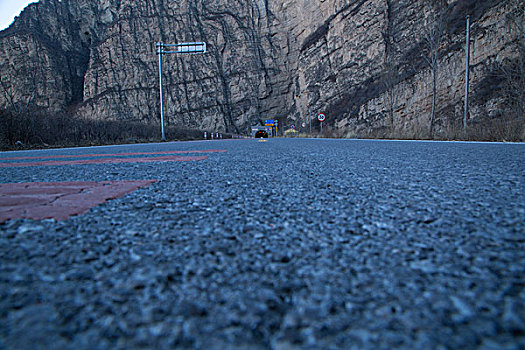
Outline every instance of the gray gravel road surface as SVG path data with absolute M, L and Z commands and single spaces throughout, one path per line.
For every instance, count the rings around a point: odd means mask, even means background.
M 174 143 L 28 152 L 23 155 L 135 152 L 224 149 L 228 152 L 210 154 L 207 160 L 195 162 L 104 164 L 0 168 L 0 182 L 141 180 L 158 179 L 156 183 L 64 221 L 19 219 L 0 224 L 0 348 L 106 349 L 155 348 L 208 349 L 524 349 L 525 337 L 525 145 L 344 140 L 271 139 L 264 143 L 253 140 Z

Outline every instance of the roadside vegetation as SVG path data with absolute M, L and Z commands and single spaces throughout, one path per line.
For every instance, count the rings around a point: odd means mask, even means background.
M 0 109 L 0 150 L 7 150 L 26 149 L 33 148 L 64 147 L 87 146 L 160 141 L 160 126 L 128 121 L 105 121 L 74 118 L 66 113 L 60 113 L 52 114 L 47 112 L 37 111 L 13 112 Z M 167 141 L 184 140 L 195 140 L 203 138 L 205 131 L 169 126 L 165 129 Z M 231 135 L 226 135 L 222 137 L 231 137 Z
M 465 131 L 460 120 L 450 121 L 445 126 L 440 119 L 431 137 L 428 131 L 428 124 L 424 123 L 411 125 L 411 129 L 403 129 L 388 125 L 381 128 L 364 126 L 356 131 L 350 131 L 338 128 L 333 125 L 324 125 L 321 134 L 319 124 L 316 120 L 312 126 L 312 134 L 305 129 L 301 129 L 294 133 L 283 133 L 285 137 L 341 138 L 382 139 L 417 140 L 426 140 L 449 141 L 453 140 L 464 141 L 518 142 L 525 142 L 525 115 L 521 117 L 511 113 L 507 113 L 497 118 L 487 118 L 480 120 L 471 123 Z

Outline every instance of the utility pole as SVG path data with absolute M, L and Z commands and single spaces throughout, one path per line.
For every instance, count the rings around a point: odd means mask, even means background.
M 189 54 L 206 53 L 206 42 L 192 42 L 176 44 L 165 44 L 161 42 L 156 43 L 157 50 L 156 52 L 159 57 L 159 84 L 160 106 L 161 128 L 161 137 L 162 141 L 166 140 L 165 134 L 164 123 L 163 93 L 162 74 L 162 56 L 165 54 Z M 165 48 L 174 46 L 175 50 L 171 51 L 166 51 Z
M 467 126 L 468 110 L 469 84 L 470 50 L 470 16 L 466 16 L 466 46 L 465 51 L 466 49 L 465 78 L 465 94 L 464 105 L 463 126 L 463 130 L 466 131 Z

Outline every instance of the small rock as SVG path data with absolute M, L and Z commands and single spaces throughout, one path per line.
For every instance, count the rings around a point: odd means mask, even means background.
M 504 327 L 512 332 L 521 333 L 525 332 L 525 322 L 524 317 L 525 311 L 525 307 L 517 301 L 511 298 L 507 297 L 505 300 L 505 304 L 504 311 L 502 318 Z
M 454 296 L 451 296 L 450 298 L 455 308 L 457 309 L 458 313 L 454 318 L 457 322 L 465 322 L 471 319 L 474 315 L 474 313 L 472 309 L 468 304 L 458 297 Z
M 80 266 L 66 273 L 66 279 L 69 280 L 89 280 L 93 278 L 94 276 L 94 271 L 88 266 Z
M 178 314 L 179 314 L 185 317 L 194 317 L 198 316 L 199 317 L 206 316 L 207 312 L 205 308 L 198 304 L 192 301 L 187 300 L 185 299 L 180 302 L 177 307 Z
M 27 233 L 31 233 L 40 232 L 44 230 L 44 227 L 42 226 L 41 225 L 28 223 L 29 224 L 24 224 L 18 227 L 17 232 L 17 233 L 22 235 Z

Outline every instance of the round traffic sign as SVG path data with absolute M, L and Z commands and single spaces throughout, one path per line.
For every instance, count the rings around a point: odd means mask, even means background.
M 321 122 L 325 121 L 326 119 L 326 115 L 323 113 L 319 113 L 317 116 L 318 121 Z

